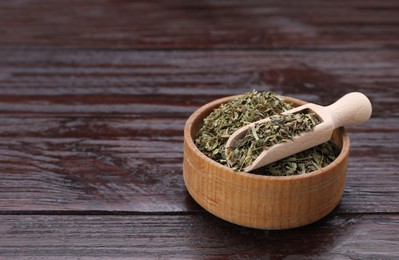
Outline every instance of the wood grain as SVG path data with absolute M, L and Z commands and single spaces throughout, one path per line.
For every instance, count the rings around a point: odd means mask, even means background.
M 197 51 L 193 52 L 179 51 L 166 52 L 140 51 L 10 51 L 0 50 L 0 111 L 1 115 L 46 116 L 57 116 L 61 115 L 86 116 L 170 117 L 186 118 L 201 105 L 221 97 L 243 93 L 255 89 L 272 91 L 322 105 L 327 105 L 349 92 L 358 91 L 370 97 L 373 107 L 373 116 L 399 116 L 398 102 L 399 94 L 396 84 L 399 80 L 399 52 L 386 50 L 349 52 L 335 51 L 312 52 L 300 51 Z
M 399 61 L 399 2 L 395 0 L 301 1 L 286 0 L 207 1 L 51 0 L 0 0 L 0 258 L 20 259 L 67 258 L 127 258 L 240 259 L 244 258 L 299 259 L 399 259 L 399 209 L 398 170 L 399 111 L 398 107 Z M 352 91 L 360 91 L 370 97 L 373 105 L 373 116 L 367 124 L 348 128 L 351 142 L 347 182 L 341 203 L 329 216 L 312 225 L 280 232 L 248 229 L 230 224 L 206 213 L 187 193 L 182 176 L 183 144 L 183 127 L 188 116 L 201 105 L 221 97 L 243 93 L 252 89 L 267 90 L 325 105 Z
M 185 119 L 156 118 L 142 119 L 99 117 L 101 118 L 76 117 L 38 118 L 2 117 L 0 129 L 0 209 L 9 211 L 44 210 L 108 210 L 151 212 L 174 212 L 197 211 L 198 207 L 187 194 L 182 177 L 183 145 L 183 130 Z M 396 184 L 399 180 L 396 173 L 399 165 L 397 160 L 399 132 L 397 118 L 372 118 L 366 125 L 348 129 L 351 140 L 351 150 L 345 192 L 338 212 L 398 212 L 399 196 Z
M 36 47 L 57 48 L 61 47 L 76 48 L 112 48 L 179 49 L 186 48 L 193 49 L 226 48 L 286 48 L 325 49 L 398 48 L 399 18 L 398 14 L 399 4 L 396 0 L 378 0 L 362 1 L 356 0 L 323 2 L 310 0 L 302 1 L 262 1 L 254 0 L 242 2 L 243 1 L 128 1 L 124 0 L 110 1 L 100 0 L 68 1 L 67 7 L 62 0 L 45 0 L 35 1 L 22 0 L 18 1 L 0 1 L 0 46 L 15 48 Z
M 352 140 L 347 187 L 339 208 L 339 212 L 397 212 L 399 203 L 395 184 L 398 164 L 396 160 L 398 135 L 397 102 L 399 95 L 397 89 L 399 58 L 395 51 L 363 51 L 351 52 L 331 51 L 315 52 L 293 51 L 220 51 L 209 52 L 94 51 L 2 51 L 0 62 L 0 110 L 1 114 L 0 143 L 2 179 L 1 202 L 3 210 L 113 210 L 146 212 L 199 210 L 187 194 L 182 179 L 182 137 L 185 120 L 198 107 L 219 97 L 242 93 L 253 89 L 270 90 L 325 105 L 349 91 L 361 91 L 370 96 L 373 103 L 373 118 L 365 125 L 348 129 Z
M 348 128 L 352 142 L 347 187 L 339 208 L 339 212 L 397 212 L 399 203 L 396 155 L 399 149 L 395 144 L 398 139 L 397 102 L 399 95 L 397 91 L 399 57 L 395 51 L 352 51 L 348 52 L 328 51 L 319 52 L 289 51 L 203 51 L 189 52 L 115 51 L 31 50 L 3 51 L 3 57 L 0 61 L 0 108 L 1 116 L 0 133 L 1 207 L 6 210 L 105 210 L 150 212 L 155 211 L 185 211 L 198 210 L 198 206 L 188 196 L 182 180 L 182 148 L 184 123 L 190 114 L 200 106 L 219 97 L 237 94 L 254 89 L 275 91 L 279 93 L 326 105 L 350 91 L 361 91 L 370 96 L 373 103 L 373 117 L 366 125 Z
M 42 215 L 0 215 L 0 255 L 4 257 L 20 257 L 39 258 L 44 256 L 60 258 L 83 257 L 105 257 L 111 255 L 118 258 L 126 257 L 155 258 L 193 258 L 198 259 L 221 258 L 225 259 L 264 258 L 281 259 L 285 257 L 300 258 L 359 259 L 393 259 L 399 257 L 399 250 L 397 246 L 399 233 L 399 214 L 383 215 L 345 215 L 329 216 L 314 224 L 296 229 L 281 231 L 269 231 L 249 229 L 227 223 L 207 214 L 198 214 L 194 215 L 144 215 L 122 216 Z

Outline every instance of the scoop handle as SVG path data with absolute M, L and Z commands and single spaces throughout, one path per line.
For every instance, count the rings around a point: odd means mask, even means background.
M 326 107 L 326 108 L 330 113 L 332 121 L 334 125 L 333 129 L 343 126 L 360 124 L 366 122 L 370 117 L 372 112 L 372 108 L 370 100 L 363 94 L 359 92 L 352 92 L 345 95 L 334 103 Z

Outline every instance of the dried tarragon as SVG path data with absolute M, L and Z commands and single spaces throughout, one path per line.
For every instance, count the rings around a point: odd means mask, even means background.
M 227 166 L 227 159 L 225 155 L 225 146 L 229 136 L 241 127 L 249 123 L 284 112 L 292 108 L 290 104 L 286 103 L 273 92 L 262 92 L 252 91 L 233 99 L 217 108 L 206 117 L 203 124 L 196 137 L 195 142 L 200 151 L 210 158 L 222 164 Z M 252 172 L 256 174 L 279 176 L 300 174 L 310 172 L 326 166 L 334 160 L 339 153 L 339 150 L 333 142 L 329 141 L 321 145 L 296 154 L 261 168 Z
M 279 176 L 286 176 L 302 174 L 311 172 L 322 168 L 330 164 L 339 155 L 340 151 L 334 142 L 330 141 L 322 144 L 278 161 L 255 170 L 251 173 L 262 175 Z
M 274 145 L 292 140 L 293 138 L 301 133 L 311 131 L 319 122 L 318 117 L 313 112 L 307 113 L 298 112 L 298 113 L 285 115 L 281 114 L 270 117 L 270 121 L 256 124 L 246 133 L 244 137 L 238 139 L 233 148 L 228 149 L 228 155 L 227 160 L 234 163 L 227 165 L 237 171 L 239 171 L 253 163 L 258 156 L 262 153 L 262 151 Z
M 204 120 L 204 122 L 197 135 L 195 142 L 200 151 L 210 158 L 224 165 L 227 164 L 225 153 L 225 146 L 229 136 L 241 127 L 249 123 L 254 122 L 267 117 L 284 112 L 292 108 L 291 105 L 286 103 L 273 92 L 259 92 L 253 91 L 237 97 L 226 103 L 221 105 L 209 114 Z

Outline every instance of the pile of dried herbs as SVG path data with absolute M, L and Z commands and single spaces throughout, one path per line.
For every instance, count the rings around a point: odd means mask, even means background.
M 256 124 L 246 133 L 244 137 L 240 139 L 235 143 L 233 148 L 228 149 L 227 154 L 227 161 L 233 162 L 227 165 L 236 170 L 240 170 L 252 164 L 255 160 L 262 152 L 264 150 L 274 145 L 292 140 L 293 138 L 301 133 L 310 131 L 320 122 L 314 113 L 307 113 L 297 112 L 299 113 L 285 115 L 281 114 L 272 116 L 270 121 L 262 123 Z
M 259 92 L 253 91 L 233 99 L 216 109 L 204 119 L 204 123 L 197 135 L 195 143 L 200 150 L 208 157 L 222 164 L 239 171 L 247 165 L 238 160 L 235 165 L 229 166 L 225 154 L 225 145 L 230 135 L 238 129 L 246 124 L 279 114 L 292 108 L 290 104 L 286 103 L 273 92 Z M 292 175 L 300 174 L 310 172 L 321 168 L 327 165 L 333 161 L 340 152 L 332 141 L 323 144 L 286 158 L 256 170 L 252 172 L 256 174 L 277 176 Z M 289 125 L 301 124 L 304 122 L 299 122 L 302 116 L 297 114 L 286 117 L 278 116 L 273 117 L 275 126 L 280 127 L 282 120 L 287 120 Z M 261 132 L 255 131 L 249 131 L 252 135 L 253 139 L 263 142 L 272 141 L 267 138 L 267 129 L 263 134 L 263 126 L 258 127 Z M 296 133 L 291 131 L 295 126 L 290 129 L 281 130 L 281 133 L 286 131 L 285 140 Z M 311 115 L 307 113 L 303 117 L 311 117 L 313 121 L 317 119 Z M 257 148 L 262 146 L 262 144 L 255 149 L 260 154 L 261 150 Z M 312 123 L 317 125 L 317 120 Z M 255 152 L 253 148 L 251 153 Z M 248 153 L 248 149 L 244 152 Z M 237 156 L 242 159 L 242 156 Z M 271 145 L 275 144 L 271 142 Z M 248 143 L 244 145 L 248 146 Z

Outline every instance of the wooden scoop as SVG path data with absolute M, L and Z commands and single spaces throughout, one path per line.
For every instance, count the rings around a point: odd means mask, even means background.
M 283 114 L 290 114 L 300 112 L 313 112 L 318 116 L 320 123 L 314 127 L 313 131 L 301 133 L 300 135 L 296 136 L 292 140 L 274 145 L 263 151 L 252 164 L 244 168 L 243 171 L 248 172 L 269 164 L 284 158 L 328 141 L 331 137 L 333 130 L 342 126 L 362 124 L 367 121 L 371 116 L 372 108 L 370 101 L 364 94 L 357 92 L 352 92 L 344 96 L 334 103 L 326 107 L 310 103 L 295 108 L 282 113 Z M 243 126 L 232 134 L 229 138 L 226 144 L 226 156 L 228 148 L 232 148 L 237 140 L 243 137 L 250 128 L 255 126 L 255 124 L 264 123 L 270 120 L 270 118 L 266 118 L 256 122 Z

